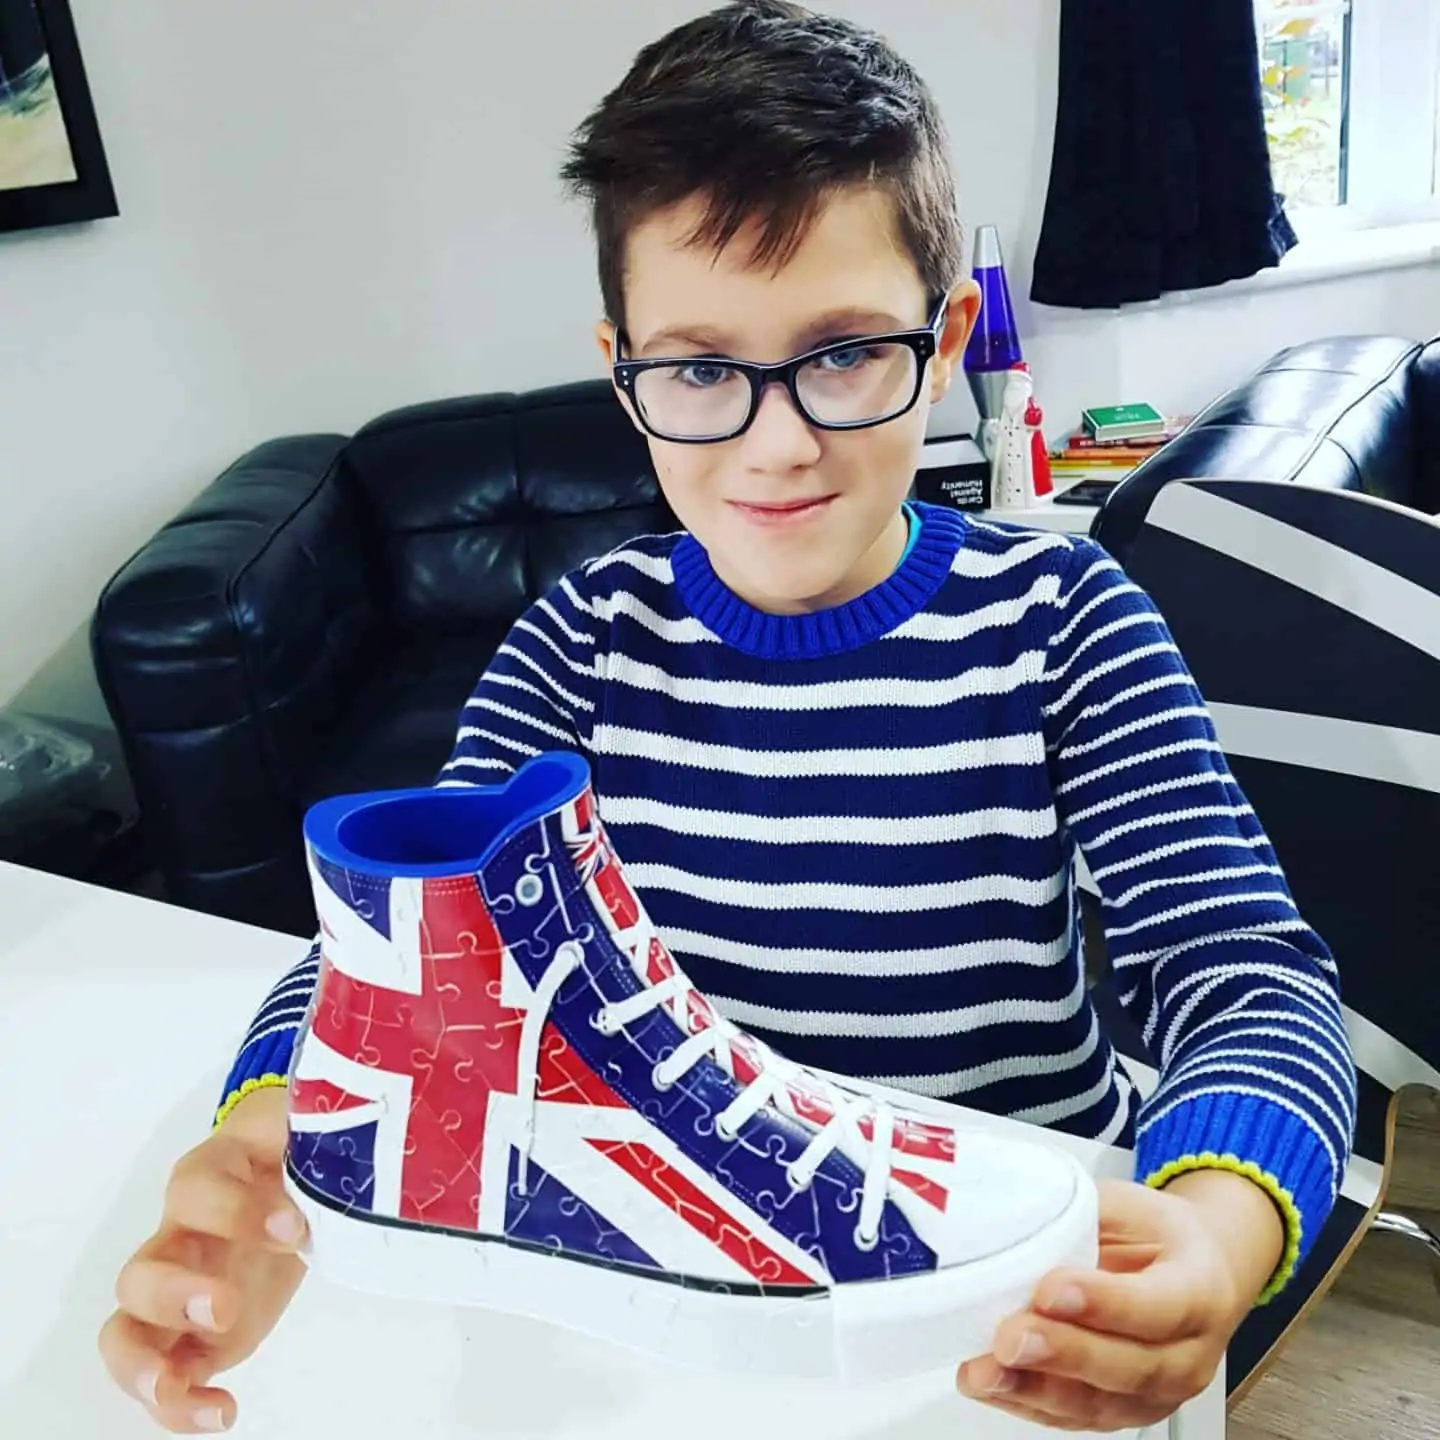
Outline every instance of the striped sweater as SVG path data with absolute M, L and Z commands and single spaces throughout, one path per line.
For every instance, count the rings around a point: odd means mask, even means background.
M 492 784 L 544 749 L 572 748 L 590 760 L 600 811 L 630 878 L 678 961 L 723 1014 L 799 1061 L 1137 1149 L 1137 1178 L 1154 1184 L 1200 1164 L 1237 1168 L 1266 1186 L 1286 1217 L 1290 1243 L 1272 1294 L 1308 1248 L 1334 1201 L 1354 1130 L 1355 1080 L 1331 954 L 1298 914 L 1261 825 L 1231 776 L 1201 697 L 1153 604 L 1092 541 L 984 523 L 947 510 L 919 507 L 917 536 L 889 581 L 844 606 L 803 617 L 758 612 L 726 589 L 692 536 L 643 537 L 573 572 L 517 622 L 463 709 L 454 750 L 437 784 Z M 1087 998 L 1074 877 L 1077 846 L 1101 894 L 1108 948 L 1121 997 L 1159 1063 L 1160 1087 L 1141 1107 Z M 227 1104 L 257 1085 L 282 1082 L 319 964 L 313 948 L 259 1011 L 226 1084 Z

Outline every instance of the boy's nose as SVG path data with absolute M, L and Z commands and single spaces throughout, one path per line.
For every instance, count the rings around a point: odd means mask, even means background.
M 817 433 L 798 409 L 783 384 L 773 383 L 766 387 L 753 423 L 743 437 L 746 461 L 752 469 L 787 470 L 814 463 L 820 457 L 821 447 Z

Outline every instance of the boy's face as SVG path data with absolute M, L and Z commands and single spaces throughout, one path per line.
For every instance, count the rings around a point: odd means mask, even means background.
M 951 293 L 947 323 L 913 410 L 874 428 L 845 432 L 817 430 L 797 411 L 783 385 L 768 387 L 750 429 L 728 441 L 697 445 L 668 442 L 646 434 L 659 480 L 675 515 L 706 550 L 719 577 L 741 598 L 772 613 L 800 613 L 842 604 L 889 578 L 905 547 L 906 529 L 900 509 L 917 470 L 930 406 L 945 393 L 959 364 L 979 306 L 978 289 L 967 280 Z M 857 186 L 834 195 L 783 269 L 750 264 L 758 227 L 744 228 L 721 253 L 685 243 L 703 213 L 700 200 L 689 200 L 644 220 L 629 233 L 625 282 L 628 359 L 707 356 L 763 362 L 780 362 L 829 342 L 925 326 L 931 308 L 922 281 L 898 234 L 893 202 L 883 189 Z M 607 363 L 613 358 L 614 329 L 607 321 L 596 332 Z

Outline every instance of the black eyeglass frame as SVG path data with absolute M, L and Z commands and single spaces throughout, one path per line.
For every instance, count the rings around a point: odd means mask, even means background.
M 949 295 L 940 297 L 930 321 L 925 327 L 848 338 L 818 347 L 785 361 L 767 364 L 706 355 L 613 361 L 613 380 L 630 401 L 636 415 L 648 433 L 671 444 L 720 444 L 738 437 L 752 426 L 767 387 L 778 382 L 784 385 L 795 408 L 807 423 L 820 430 L 842 432 L 869 429 L 898 419 L 912 410 L 919 399 L 929 361 L 936 354 L 948 313 Z M 905 344 L 916 354 L 917 366 L 914 391 L 905 406 L 879 418 L 853 422 L 826 422 L 812 415 L 798 391 L 798 375 L 803 368 L 823 356 L 881 344 Z M 692 437 L 673 435 L 651 425 L 636 394 L 637 377 L 648 370 L 689 364 L 714 364 L 745 376 L 751 389 L 750 405 L 742 422 L 728 432 L 711 436 Z M 624 332 L 617 332 L 617 348 L 624 349 L 629 344 Z

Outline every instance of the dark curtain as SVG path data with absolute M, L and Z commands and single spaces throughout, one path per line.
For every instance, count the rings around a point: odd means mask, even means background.
M 1062 0 L 1059 104 L 1051 178 L 1030 296 L 1039 304 L 1091 308 L 1152 299 L 1166 292 L 1214 286 L 1274 266 L 1297 241 L 1273 187 L 1262 109 L 1259 57 L 1252 0 Z

